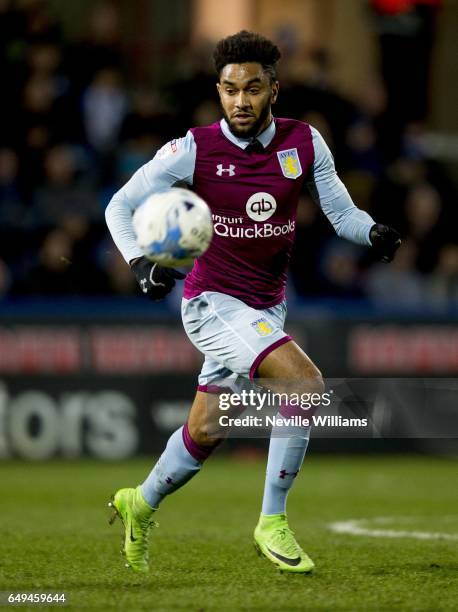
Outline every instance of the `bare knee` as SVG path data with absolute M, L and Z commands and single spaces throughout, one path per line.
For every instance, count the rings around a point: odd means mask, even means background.
M 306 389 L 308 393 L 317 393 L 321 395 L 325 392 L 325 383 L 322 375 L 319 369 L 314 366 L 314 371 L 307 370 L 304 377 L 301 381 Z
M 189 433 L 193 441 L 200 446 L 213 446 L 217 443 L 218 439 L 212 436 L 207 423 L 198 422 L 194 421 L 188 421 L 188 427 Z
M 188 428 L 190 436 L 196 444 L 203 446 L 213 446 L 218 443 L 221 437 L 218 433 L 218 423 L 217 419 L 218 415 L 215 400 L 216 396 L 198 391 L 188 418 Z
M 325 390 L 325 383 L 321 372 L 317 366 L 304 354 L 308 358 L 299 365 L 298 371 L 298 375 L 295 379 L 296 383 L 303 387 L 305 392 L 322 394 Z

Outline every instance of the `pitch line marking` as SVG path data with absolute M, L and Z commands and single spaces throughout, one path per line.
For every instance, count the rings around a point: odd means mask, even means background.
M 358 536 L 394 538 L 410 538 L 422 540 L 458 540 L 458 534 L 454 534 L 437 532 L 411 531 L 388 529 L 372 529 L 366 526 L 367 522 L 385 523 L 400 519 L 405 522 L 406 517 L 378 517 L 371 519 L 364 519 L 331 522 L 327 525 L 333 533 L 348 534 Z M 418 518 L 416 517 L 409 517 L 412 519 Z

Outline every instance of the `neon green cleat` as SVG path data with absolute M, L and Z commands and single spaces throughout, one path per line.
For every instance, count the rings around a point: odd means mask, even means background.
M 311 573 L 315 567 L 313 562 L 301 548 L 294 537 L 294 532 L 290 530 L 285 514 L 267 515 L 261 514 L 258 524 L 254 532 L 254 541 L 255 547 L 259 555 L 263 555 L 273 563 L 279 567 L 280 571 L 299 573 Z
M 131 568 L 136 571 L 146 573 L 149 568 L 148 564 L 149 558 L 148 544 L 150 531 L 150 527 L 158 525 L 151 518 L 155 510 L 144 500 L 140 485 L 136 489 L 132 488 L 126 488 L 118 490 L 107 506 L 113 508 L 114 512 L 109 522 L 111 525 L 118 515 L 123 523 L 125 531 L 124 547 L 122 551 L 125 556 L 127 561 L 126 566 Z

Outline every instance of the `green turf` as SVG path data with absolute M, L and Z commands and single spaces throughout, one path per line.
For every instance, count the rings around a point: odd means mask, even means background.
M 201 474 L 165 502 L 156 516 L 161 525 L 154 533 L 151 550 L 153 562 L 152 572 L 145 578 L 125 570 L 119 553 L 121 525 L 107 526 L 107 497 L 118 487 L 139 483 L 150 465 L 146 460 L 107 464 L 85 461 L 38 464 L 0 463 L 1 521 L 0 590 L 68 592 L 72 609 L 97 608 L 105 610 L 274 610 L 373 611 L 394 610 L 458 610 L 458 541 L 373 538 L 331 533 L 326 525 L 331 521 L 376 517 L 394 517 L 390 529 L 458 533 L 458 504 L 457 461 L 427 457 L 319 457 L 310 455 L 289 498 L 289 520 L 300 542 L 316 563 L 317 571 L 313 576 L 279 575 L 269 562 L 256 557 L 252 544 L 252 532 L 258 516 L 264 469 L 262 461 L 247 462 L 217 458 L 208 462 Z

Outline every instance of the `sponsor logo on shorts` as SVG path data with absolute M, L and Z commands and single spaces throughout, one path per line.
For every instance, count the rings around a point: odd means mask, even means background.
M 259 318 L 251 323 L 251 327 L 253 327 L 256 332 L 261 336 L 265 336 L 270 335 L 273 331 L 273 329 L 270 323 L 264 318 Z
M 271 217 L 275 213 L 277 206 L 274 196 L 266 192 L 258 192 L 249 197 L 246 206 L 246 212 L 251 219 L 255 221 L 265 221 Z

